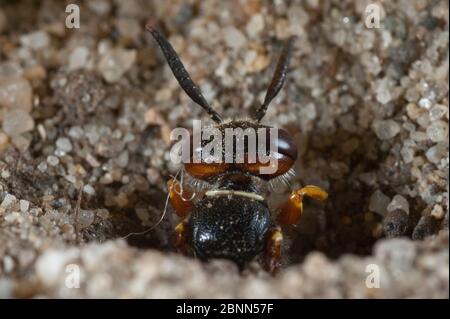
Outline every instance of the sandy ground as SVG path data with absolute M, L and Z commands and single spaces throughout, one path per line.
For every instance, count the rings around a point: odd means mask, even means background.
M 137 1 L 69 1 L 80 5 L 80 29 L 67 29 L 64 1 L 0 1 L 0 297 L 240 297 L 399 298 L 410 297 L 448 298 L 449 280 L 448 247 L 448 109 L 449 27 L 448 1 L 380 1 L 381 28 L 367 28 L 364 14 L 368 1 Z M 297 141 L 299 155 L 290 187 L 280 184 L 268 196 L 273 209 L 287 197 L 290 189 L 313 183 L 326 189 L 331 195 L 324 205 L 306 201 L 304 215 L 298 225 L 284 229 L 286 239 L 282 272 L 272 279 L 255 261 L 241 274 L 231 262 L 216 260 L 206 263 L 176 253 L 172 247 L 173 227 L 178 221 L 170 207 L 159 226 L 143 235 L 124 236 L 146 230 L 160 220 L 167 194 L 166 181 L 180 168 L 169 161 L 170 131 L 176 127 L 191 127 L 193 119 L 209 120 L 178 86 L 153 39 L 143 28 L 149 18 L 157 19 L 207 99 L 218 112 L 229 118 L 246 116 L 262 100 L 283 41 L 293 35 L 297 36 L 287 82 L 269 109 L 263 123 L 286 128 Z

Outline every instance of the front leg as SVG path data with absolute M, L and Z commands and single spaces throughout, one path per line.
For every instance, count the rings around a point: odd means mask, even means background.
M 324 201 L 328 196 L 327 192 L 316 186 L 308 185 L 298 190 L 293 191 L 289 199 L 280 209 L 278 220 L 280 224 L 285 225 L 295 224 L 301 216 L 303 212 L 303 197 L 307 196 L 317 200 Z M 270 229 L 268 235 L 265 250 L 265 269 L 272 275 L 276 274 L 281 265 L 283 234 L 280 226 L 277 226 Z
M 183 219 L 175 228 L 175 236 L 174 245 L 176 249 L 185 254 L 187 254 L 189 249 L 186 237 L 187 230 L 188 224 L 187 220 L 189 215 L 192 211 L 194 206 L 192 201 L 196 194 L 190 189 L 186 187 L 183 188 L 181 184 L 175 179 L 168 180 L 169 197 L 171 204 L 174 209 L 176 214 Z
M 279 223 L 283 225 L 291 225 L 297 223 L 303 212 L 303 200 L 304 196 L 312 198 L 316 200 L 322 201 L 326 200 L 328 196 L 327 192 L 319 187 L 311 185 L 309 185 L 297 190 L 293 191 L 288 201 L 280 208 L 280 212 L 278 218 Z
M 192 201 L 196 194 L 191 189 L 182 186 L 178 180 L 174 179 L 170 179 L 167 183 L 169 194 L 169 198 L 172 206 L 179 217 L 184 218 L 188 216 L 191 212 L 193 208 L 193 203 Z

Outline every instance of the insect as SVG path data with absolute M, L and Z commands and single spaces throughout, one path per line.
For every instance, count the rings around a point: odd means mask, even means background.
M 303 212 L 303 200 L 306 196 L 323 202 L 328 195 L 324 190 L 316 186 L 309 185 L 293 191 L 284 204 L 279 208 L 277 218 L 270 212 L 265 196 L 266 184 L 274 179 L 282 177 L 292 171 L 292 167 L 297 158 L 297 146 L 288 132 L 278 128 L 276 151 L 268 154 L 278 162 L 276 171 L 269 174 L 261 174 L 260 169 L 263 164 L 259 162 L 253 163 L 248 162 L 223 164 L 209 163 L 205 161 L 198 163 L 184 163 L 184 169 L 192 178 L 205 182 L 207 186 L 207 191 L 199 197 L 196 190 L 173 178 L 168 182 L 170 202 L 176 214 L 182 219 L 175 229 L 175 246 L 184 253 L 191 252 L 201 259 L 222 258 L 232 260 L 242 269 L 258 256 L 263 256 L 263 265 L 268 272 L 275 274 L 281 266 L 283 236 L 281 226 L 292 225 L 298 221 Z M 215 127 L 222 132 L 227 128 L 260 128 L 268 130 L 272 127 L 261 124 L 269 104 L 281 90 L 287 74 L 294 38 L 290 38 L 284 46 L 277 63 L 275 71 L 262 104 L 256 108 L 254 118 L 247 120 L 235 120 L 225 121 L 208 103 L 197 86 L 191 78 L 177 54 L 160 29 L 154 22 L 145 27 L 155 39 L 180 86 L 195 103 L 201 106 L 215 123 Z

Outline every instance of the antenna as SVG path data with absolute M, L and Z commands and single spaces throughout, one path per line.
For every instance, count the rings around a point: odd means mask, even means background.
M 148 23 L 146 28 L 152 35 L 157 42 L 163 53 L 169 66 L 171 69 L 180 86 L 193 101 L 204 109 L 216 123 L 222 123 L 222 117 L 214 110 L 211 107 L 205 99 L 197 85 L 194 82 L 185 68 L 178 55 L 164 35 L 154 23 Z

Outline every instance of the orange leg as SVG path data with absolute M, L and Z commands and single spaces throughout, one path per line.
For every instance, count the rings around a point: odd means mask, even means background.
M 279 269 L 281 265 L 282 246 L 283 238 L 281 228 L 278 226 L 269 230 L 266 246 L 265 257 L 265 268 L 270 274 L 275 275 Z
M 172 179 L 167 182 L 169 193 L 169 198 L 171 203 L 176 213 L 179 217 L 184 218 L 188 216 L 193 209 L 193 205 L 192 200 L 194 196 L 194 192 L 186 187 L 182 187 L 180 183 L 176 179 Z
M 303 212 L 303 199 L 305 195 L 316 200 L 322 201 L 326 200 L 328 196 L 327 192 L 319 187 L 311 185 L 309 185 L 297 190 L 293 191 L 289 199 L 280 209 L 280 213 L 278 217 L 279 223 L 283 225 L 290 225 L 294 224 L 298 221 L 301 216 Z
M 187 224 L 187 220 L 185 219 L 176 225 L 175 230 L 175 236 L 174 245 L 177 250 L 184 254 L 187 254 L 189 250 L 189 246 L 187 242 L 186 235 L 188 225 Z
M 175 228 L 175 235 L 174 244 L 175 248 L 182 252 L 182 253 L 187 254 L 189 249 L 186 238 L 187 224 L 187 217 L 191 212 L 193 208 L 193 204 L 192 200 L 194 197 L 193 191 L 186 187 L 182 187 L 180 183 L 176 179 L 172 179 L 167 182 L 169 193 L 169 198 L 172 205 L 177 215 L 183 219 Z

